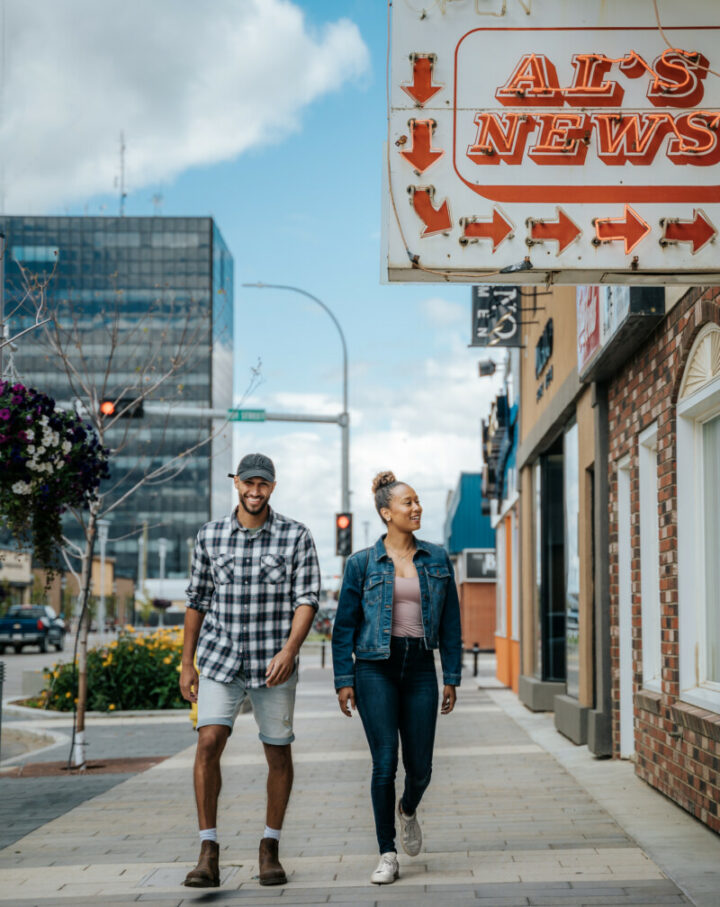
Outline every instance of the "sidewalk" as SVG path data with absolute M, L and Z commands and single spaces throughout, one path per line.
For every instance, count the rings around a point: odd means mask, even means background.
M 426 848 L 415 860 L 400 854 L 401 877 L 393 886 L 372 887 L 367 880 L 377 858 L 369 795 L 369 759 L 359 718 L 345 719 L 335 705 L 329 670 L 308 667 L 302 672 L 296 712 L 295 784 L 280 851 L 291 882 L 284 888 L 261 888 L 257 882 L 257 846 L 264 822 L 265 765 L 252 715 L 240 715 L 224 759 L 224 781 L 220 817 L 222 888 L 208 891 L 184 889 L 180 884 L 198 851 L 191 781 L 192 747 L 90 799 L 0 851 L 0 906 L 152 903 L 160 907 L 197 903 L 258 905 L 342 903 L 361 906 L 375 904 L 566 905 L 691 904 L 706 907 L 720 903 L 720 863 L 717 837 L 633 777 L 631 765 L 596 761 L 549 730 L 552 718 L 528 714 L 510 691 L 479 688 L 470 676 L 464 680 L 455 714 L 439 720 L 433 781 L 420 809 Z M 695 853 L 696 890 L 683 882 L 692 899 L 662 872 L 665 864 L 677 869 L 678 859 L 667 859 L 671 843 L 676 851 Z M 12 793 L 13 779 L 0 779 L 4 797 Z M 646 835 L 651 843 L 644 850 L 636 840 Z

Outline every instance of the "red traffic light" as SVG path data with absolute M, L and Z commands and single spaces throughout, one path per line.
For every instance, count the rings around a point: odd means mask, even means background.
M 346 514 L 340 514 L 337 518 L 336 523 L 337 527 L 341 529 L 347 529 L 350 525 L 350 517 Z
M 110 400 L 103 400 L 100 405 L 100 413 L 105 416 L 114 415 L 116 410 L 115 403 Z

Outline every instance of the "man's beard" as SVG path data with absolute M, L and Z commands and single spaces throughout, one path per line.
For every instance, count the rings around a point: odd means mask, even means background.
M 239 502 L 245 512 L 249 514 L 254 516 L 262 513 L 264 509 L 268 506 L 268 499 L 265 499 L 261 504 L 257 505 L 257 509 L 250 509 L 243 498 L 239 497 Z

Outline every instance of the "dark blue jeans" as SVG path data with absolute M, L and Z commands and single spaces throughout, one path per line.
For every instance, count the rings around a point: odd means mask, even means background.
M 355 660 L 355 688 L 356 702 L 371 752 L 373 764 L 371 792 L 378 844 L 381 853 L 395 850 L 395 779 L 398 762 L 398 741 L 402 741 L 402 754 L 405 771 L 405 785 L 401 803 L 403 813 L 410 815 L 414 813 L 430 781 L 438 704 L 438 685 L 432 651 L 425 649 L 423 638 L 392 637 L 390 658 L 381 660 Z

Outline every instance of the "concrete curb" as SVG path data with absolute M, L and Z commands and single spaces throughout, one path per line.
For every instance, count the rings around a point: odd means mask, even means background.
M 16 700 L 3 700 L 3 714 L 12 715 L 25 718 L 35 718 L 41 720 L 67 719 L 72 717 L 72 711 L 64 711 L 48 710 L 28 707 L 15 704 Z M 91 718 L 133 717 L 142 718 L 151 718 L 164 717 L 172 715 L 178 716 L 189 715 L 190 707 L 186 709 L 145 710 L 116 710 L 104 712 L 96 711 L 86 712 L 86 717 Z

